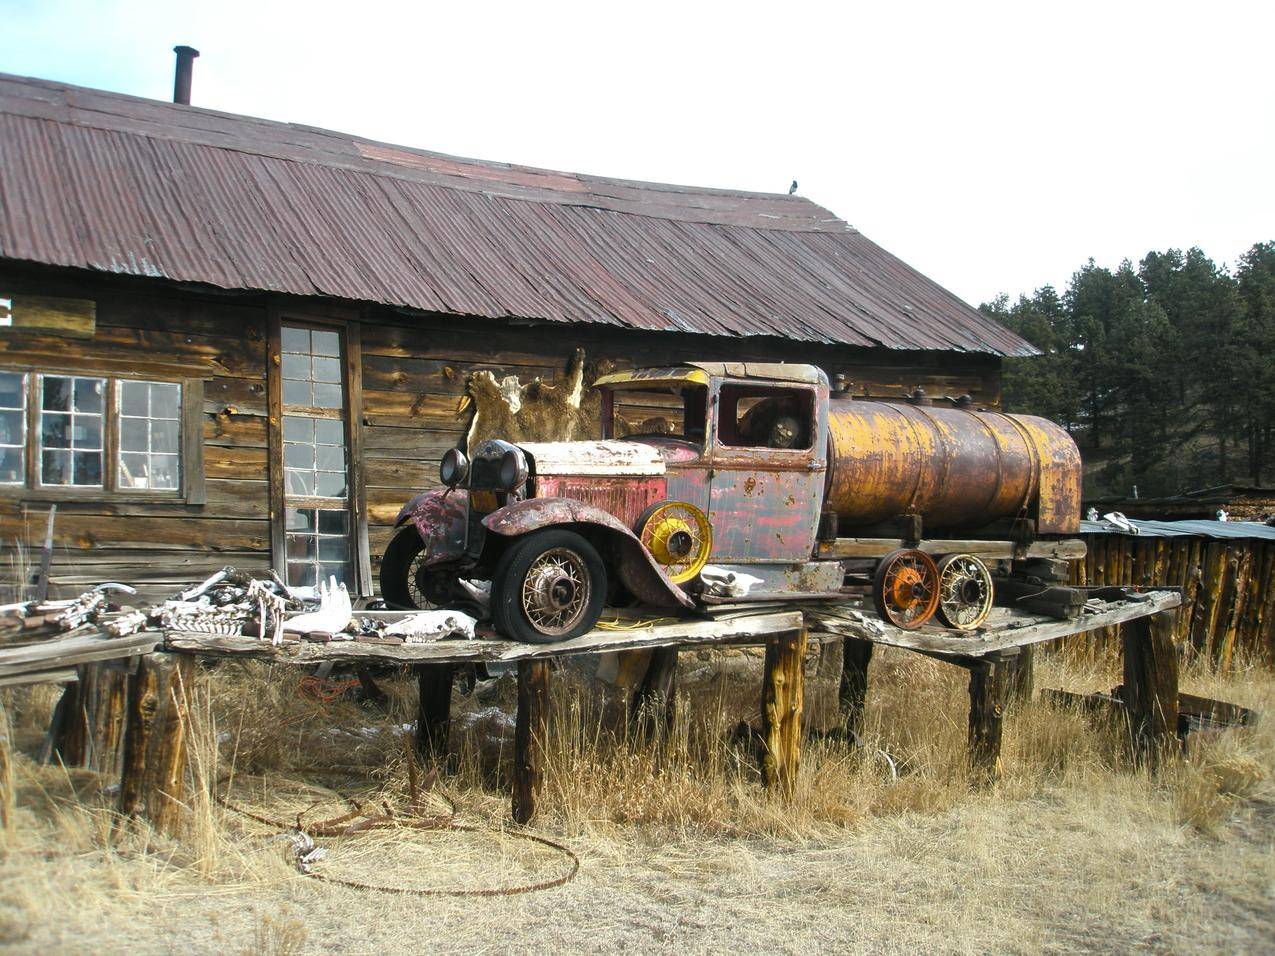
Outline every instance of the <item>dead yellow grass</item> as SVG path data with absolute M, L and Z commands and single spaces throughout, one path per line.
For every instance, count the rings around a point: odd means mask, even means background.
M 175 840 L 115 820 L 102 780 L 87 772 L 37 766 L 29 759 L 55 698 L 45 689 L 4 694 L 15 743 L 13 824 L 0 834 L 0 943 L 31 952 L 65 949 L 269 953 L 419 949 L 519 948 L 531 939 L 565 950 L 671 947 L 718 951 L 782 940 L 794 948 L 1069 951 L 1097 948 L 1262 948 L 1271 931 L 1275 677 L 1255 665 L 1224 675 L 1190 669 L 1183 689 L 1256 708 L 1267 718 L 1255 728 L 1202 739 L 1155 778 L 1130 762 L 1115 727 L 1039 700 L 1008 714 L 1000 781 L 990 789 L 973 788 L 965 761 L 965 673 L 915 656 L 884 654 L 873 665 L 863 749 L 817 738 L 807 743 L 793 800 L 780 802 L 761 789 L 751 742 L 733 730 L 757 716 L 760 662 L 756 656 L 685 654 L 675 718 L 665 737 L 651 745 L 632 738 L 593 682 L 556 672 L 545 788 L 537 831 L 568 843 L 583 859 L 582 875 L 559 891 L 475 902 L 365 893 L 317 883 L 296 873 L 275 830 L 228 811 L 211 796 L 228 788 L 236 804 L 271 819 L 312 821 L 360 806 L 406 813 L 410 786 L 404 731 L 414 716 L 414 682 L 387 679 L 388 713 L 342 699 L 324 703 L 301 694 L 293 670 L 227 664 L 204 673 L 197 690 L 188 830 Z M 424 800 L 424 812 L 439 815 L 454 800 L 462 822 L 483 832 L 385 830 L 318 842 L 330 851 L 315 871 L 337 879 L 421 889 L 517 886 L 561 873 L 561 856 L 508 834 L 506 790 L 512 738 L 511 677 L 454 702 L 456 762 Z M 1088 691 L 1108 688 L 1120 679 L 1112 661 L 1039 661 L 1036 685 Z M 827 726 L 835 708 L 835 678 L 821 677 L 810 662 L 807 709 L 813 726 Z

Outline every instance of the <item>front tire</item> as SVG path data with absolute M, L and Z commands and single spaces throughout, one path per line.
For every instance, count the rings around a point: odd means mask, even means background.
M 532 533 L 514 543 L 499 559 L 493 581 L 491 608 L 493 622 L 501 633 L 515 640 L 536 643 L 551 643 L 579 636 L 593 628 L 601 614 L 607 585 L 607 573 L 597 550 L 581 535 L 567 530 L 553 529 Z

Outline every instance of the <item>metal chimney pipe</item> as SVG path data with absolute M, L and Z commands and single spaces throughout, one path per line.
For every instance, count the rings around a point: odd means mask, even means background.
M 180 45 L 173 48 L 176 55 L 176 64 L 173 99 L 174 103 L 189 105 L 190 101 L 193 66 L 193 60 L 200 55 L 199 51 L 189 46 Z

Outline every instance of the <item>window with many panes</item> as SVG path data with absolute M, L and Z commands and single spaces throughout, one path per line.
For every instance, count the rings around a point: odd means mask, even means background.
M 133 380 L 34 370 L 0 370 L 0 487 L 46 491 L 181 494 L 183 487 L 182 436 L 185 429 L 198 427 L 198 419 L 191 421 L 183 400 L 185 387 L 182 383 Z
M 332 576 L 353 587 L 349 479 L 341 334 L 334 330 L 284 324 L 280 330 L 280 382 L 283 411 L 282 436 L 287 580 L 292 585 L 313 585 Z

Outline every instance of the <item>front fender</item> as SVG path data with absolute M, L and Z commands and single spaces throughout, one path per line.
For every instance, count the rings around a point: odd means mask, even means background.
M 679 587 L 671 581 L 630 528 L 609 512 L 571 498 L 534 498 L 516 502 L 486 516 L 481 523 L 489 532 L 508 537 L 515 537 L 548 527 L 567 525 L 581 525 L 592 526 L 602 532 L 615 547 L 619 558 L 618 576 L 625 587 L 642 602 L 656 606 L 678 605 L 690 609 L 695 607 L 694 601 Z
M 467 497 L 463 492 L 435 489 L 415 496 L 401 509 L 395 521 L 395 528 L 411 522 L 425 543 L 424 565 L 429 566 L 462 558 L 466 554 L 468 511 Z

